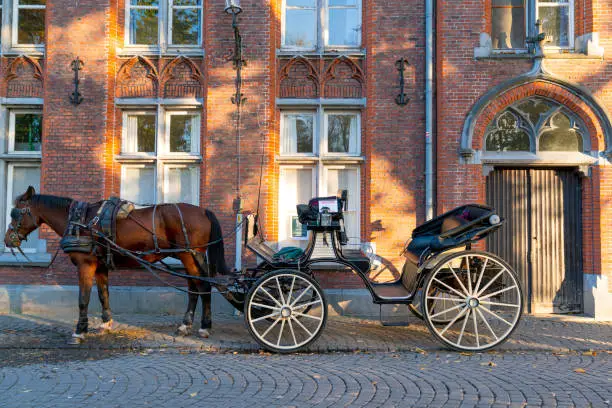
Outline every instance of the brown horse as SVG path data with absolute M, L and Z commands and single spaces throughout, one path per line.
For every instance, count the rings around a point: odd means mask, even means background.
M 215 271 L 224 275 L 228 270 L 225 262 L 221 228 L 217 219 L 212 212 L 193 205 L 181 203 L 174 205 L 158 205 L 154 213 L 154 207 L 133 210 L 126 219 L 117 220 L 116 231 L 116 245 L 131 251 L 149 251 L 153 252 L 142 257 L 145 261 L 156 262 L 168 257 L 169 253 L 155 253 L 154 230 L 157 237 L 157 247 L 162 250 L 167 249 L 187 249 L 185 234 L 194 253 L 188 250 L 171 253 L 182 262 L 188 275 L 213 277 Z M 64 235 L 68 224 L 69 212 L 74 200 L 69 198 L 37 194 L 31 185 L 25 193 L 15 199 L 14 208 L 11 213 L 12 221 L 6 233 L 4 242 L 8 248 L 19 247 L 29 234 L 43 224 L 47 225 L 60 236 Z M 93 281 L 95 277 L 102 309 L 103 330 L 112 328 L 112 317 L 109 304 L 108 283 L 109 268 L 101 257 L 90 253 L 72 252 L 68 254 L 73 264 L 78 268 L 79 280 L 79 320 L 70 343 L 80 343 L 88 329 L 88 308 Z M 207 337 L 212 326 L 211 315 L 211 284 L 200 280 L 188 279 L 188 306 L 183 321 L 178 330 L 183 335 L 190 333 L 199 296 L 202 298 L 202 319 L 199 335 Z M 118 267 L 129 268 L 140 266 L 135 260 L 127 256 L 115 255 L 113 264 Z M 102 202 L 88 205 L 86 220 L 95 216 Z M 207 252 L 210 268 L 204 267 L 195 259 L 195 255 L 201 256 Z

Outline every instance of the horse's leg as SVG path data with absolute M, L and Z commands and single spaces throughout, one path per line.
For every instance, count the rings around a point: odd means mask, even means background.
M 102 320 L 103 322 L 100 328 L 103 330 L 111 330 L 113 322 L 109 302 L 108 277 L 108 269 L 105 265 L 100 265 L 97 269 L 95 275 L 99 298 L 102 309 Z
M 211 291 L 212 289 L 209 283 L 202 282 L 199 286 L 201 289 L 202 310 L 202 314 L 201 327 L 198 333 L 201 337 L 208 338 L 210 334 L 212 327 L 211 302 Z
M 177 331 L 179 335 L 186 336 L 190 334 L 193 323 L 196 308 L 198 300 L 197 289 L 195 282 L 191 279 L 188 279 L 188 288 L 191 293 L 188 293 L 188 305 L 187 310 L 184 316 L 182 324 L 178 327 Z
M 202 316 L 201 327 L 198 331 L 198 335 L 205 338 L 209 337 L 212 325 L 211 312 L 211 285 L 208 283 L 193 279 L 193 281 L 197 291 L 201 293 L 202 303 Z M 200 269 L 196 263 L 192 255 L 186 252 L 185 254 L 181 254 L 180 258 L 188 274 L 194 276 L 201 276 Z M 197 300 L 197 295 L 195 295 Z
M 77 262 L 79 277 L 79 317 L 75 332 L 69 342 L 71 344 L 78 344 L 84 339 L 84 335 L 88 330 L 88 308 L 94 275 L 97 268 L 97 262 L 89 262 L 85 260 L 81 260 L 80 262 Z

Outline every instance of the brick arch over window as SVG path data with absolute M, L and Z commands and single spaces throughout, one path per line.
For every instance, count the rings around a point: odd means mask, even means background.
M 204 82 L 204 78 L 199 68 L 194 61 L 189 58 L 183 56 L 179 56 L 167 64 L 163 70 L 161 76 L 162 98 L 174 98 L 189 97 L 200 98 L 202 94 L 202 89 Z
M 324 97 L 329 98 L 359 98 L 364 96 L 364 74 L 360 66 L 353 60 L 345 56 L 334 59 L 329 65 L 326 70 L 323 80 Z
M 461 143 L 461 153 L 464 158 L 470 158 L 474 151 L 483 149 L 486 129 L 498 113 L 522 99 L 538 96 L 555 101 L 564 106 L 582 120 L 586 127 L 592 150 L 605 151 L 607 155 L 612 155 L 612 127 L 610 117 L 603 107 L 587 90 L 545 75 L 549 78 L 520 78 L 494 88 L 482 97 L 473 107 L 469 113 L 464 124 Z
M 280 77 L 279 96 L 282 98 L 314 98 L 319 97 L 319 87 L 320 79 L 317 71 L 311 62 L 302 56 L 299 56 L 292 59 L 285 64 L 281 70 Z
M 120 68 L 117 75 L 116 90 L 116 96 L 121 98 L 132 97 L 144 97 L 146 98 L 157 97 L 159 81 L 157 70 L 152 62 L 146 58 L 141 56 L 137 56 L 126 61 Z
M 43 97 L 43 78 L 42 69 L 38 62 L 30 57 L 22 55 L 14 59 L 9 65 L 5 76 L 7 83 L 7 97 Z

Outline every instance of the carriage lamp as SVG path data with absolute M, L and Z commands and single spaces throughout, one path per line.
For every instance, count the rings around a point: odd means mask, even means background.
M 496 225 L 500 223 L 500 217 L 496 214 L 494 214 L 489 217 L 489 223 L 492 225 Z
M 225 3 L 226 4 L 225 8 L 225 12 L 229 14 L 236 15 L 243 11 L 240 5 L 240 0 L 226 0 Z

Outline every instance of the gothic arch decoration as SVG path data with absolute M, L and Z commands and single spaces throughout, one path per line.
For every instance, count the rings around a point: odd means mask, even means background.
M 193 60 L 183 56 L 179 56 L 167 64 L 164 69 L 161 76 L 161 87 L 162 93 L 161 97 L 166 98 L 184 98 L 189 97 L 196 98 L 200 98 L 202 94 L 202 88 L 204 83 L 204 79 L 200 70 Z
M 483 147 L 486 152 L 527 152 L 536 153 L 550 151 L 590 153 L 590 140 L 586 135 L 587 128 L 578 116 L 556 101 L 539 97 L 531 97 L 519 101 L 499 112 L 486 128 Z
M 9 64 L 5 78 L 7 82 L 7 97 L 34 97 L 43 98 L 43 76 L 41 67 L 37 61 L 28 56 L 23 55 L 16 58 Z
M 279 93 L 281 98 L 315 98 L 319 97 L 319 76 L 312 63 L 303 57 L 299 56 L 288 61 L 281 70 L 280 77 L 280 86 Z
M 121 98 L 139 97 L 144 98 L 150 98 L 157 97 L 159 80 L 157 70 L 150 60 L 141 56 L 136 56 L 125 62 L 121 67 L 117 75 L 116 92 L 116 97 Z
M 345 56 L 337 58 L 327 67 L 324 78 L 324 97 L 329 98 L 359 98 L 363 97 L 363 93 L 364 75 L 362 70 L 356 62 Z
M 535 74 L 531 72 L 508 81 L 493 88 L 479 99 L 469 112 L 464 123 L 461 139 L 461 155 L 465 161 L 470 162 L 474 156 L 476 150 L 484 150 L 485 136 L 490 124 L 497 118 L 500 113 L 523 100 L 531 98 L 539 98 L 561 107 L 565 110 L 565 114 L 576 119 L 570 119 L 571 124 L 581 122 L 584 129 L 582 133 L 584 145 L 583 150 L 589 149 L 603 152 L 612 159 L 612 120 L 602 104 L 587 90 L 577 85 L 555 77 L 547 73 L 541 71 Z

